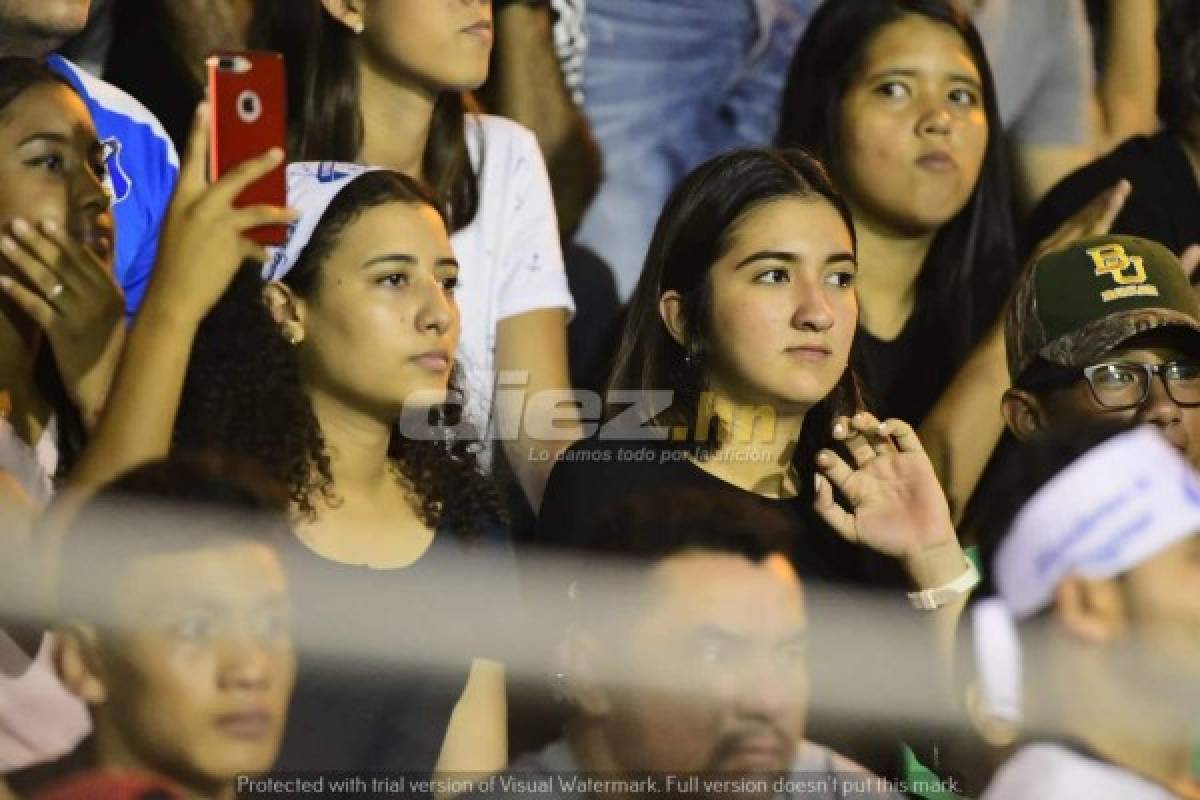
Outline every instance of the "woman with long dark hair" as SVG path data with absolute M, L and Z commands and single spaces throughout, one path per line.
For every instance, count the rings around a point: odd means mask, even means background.
M 478 557 L 502 579 L 511 573 L 511 560 L 483 545 L 506 538 L 504 513 L 495 492 L 478 467 L 471 442 L 457 437 L 451 395 L 460 316 L 453 296 L 459 268 L 451 250 L 445 220 L 429 190 L 402 173 L 331 163 L 300 163 L 289 166 L 289 203 L 299 210 L 286 245 L 267 254 L 239 233 L 254 224 L 226 205 L 269 162 L 255 162 L 220 193 L 204 187 L 205 124 L 198 117 L 181 186 L 164 239 L 164 255 L 97 437 L 80 470 L 80 482 L 93 485 L 113 469 L 174 449 L 213 450 L 256 459 L 290 491 L 300 568 L 311 578 L 297 594 L 299 623 L 329 632 L 361 624 L 361 596 L 394 598 L 396 628 L 375 632 L 405 657 L 422 657 L 422 645 L 398 632 L 415 617 L 399 592 L 437 577 L 439 567 Z M 303 656 L 279 769 L 295 771 L 487 772 L 504 766 L 506 750 L 503 666 L 471 651 L 472 640 L 437 675 L 398 673 L 364 679 Z M 442 592 L 424 592 L 422 609 L 434 610 L 457 599 Z M 504 615 L 504 598 L 487 596 L 490 611 Z M 475 622 L 466 613 L 458 616 L 467 632 Z M 412 436 L 401 435 L 399 425 L 407 419 Z
M 6 591 L 26 582 L 50 583 L 24 556 L 31 541 L 29 525 L 50 500 L 58 479 L 73 463 L 105 400 L 123 341 L 123 297 L 113 277 L 113 215 L 106 185 L 105 153 L 84 103 L 67 82 L 39 62 L 22 58 L 1 58 L 0 63 L 0 515 L 4 554 L 0 568 L 0 584 Z M 87 715 L 54 678 L 50 665 L 51 639 L 21 619 L 21 629 L 8 628 L 29 654 L 38 653 L 33 662 L 0 630 L 0 658 L 7 666 L 0 678 L 0 691 L 12 701 L 0 705 L 0 772 L 66 753 L 87 729 Z
M 956 510 L 967 500 L 1002 430 L 998 400 L 1005 386 L 1003 344 L 997 319 L 1017 270 L 1004 141 L 993 81 L 981 40 L 968 17 L 945 0 L 851 0 L 823 5 L 813 19 L 795 55 L 785 95 L 779 144 L 805 148 L 825 162 L 853 212 L 860 245 L 860 370 L 873 408 L 918 426 Z
M 292 158 L 302 160 L 333 160 L 387 167 L 431 184 L 446 214 L 455 252 L 462 266 L 462 285 L 457 297 L 464 314 L 459 356 L 468 397 L 466 417 L 486 440 L 498 434 L 508 461 L 535 510 L 540 501 L 548 466 L 528 457 L 529 450 L 549 446 L 559 449 L 578 435 L 574 427 L 565 423 L 559 441 L 545 442 L 532 437 L 522 419 L 525 398 L 540 391 L 569 389 L 565 329 L 573 304 L 567 287 L 550 187 L 537 142 L 529 132 L 508 120 L 474 113 L 469 93 L 486 80 L 493 34 L 490 0 L 426 3 L 341 0 L 265 0 L 257 5 L 251 28 L 251 43 L 284 52 L 288 71 Z M 497 375 L 505 378 L 505 391 L 494 392 Z M 485 465 L 490 461 L 490 444 L 483 452 Z
M 801 574 L 838 583 L 926 589 L 967 583 L 968 568 L 930 465 L 911 428 L 899 420 L 878 421 L 864 409 L 850 361 L 858 320 L 856 246 L 852 217 L 819 164 L 799 151 L 748 150 L 717 157 L 698 169 L 674 192 L 661 217 L 631 307 L 611 383 L 609 420 L 596 437 L 567 449 L 553 471 L 539 525 L 541 542 L 565 545 L 584 533 L 594 508 L 610 507 L 630 494 L 671 484 L 742 496 L 790 514 L 797 523 L 793 559 Z M 630 402 L 641 425 L 624 424 Z

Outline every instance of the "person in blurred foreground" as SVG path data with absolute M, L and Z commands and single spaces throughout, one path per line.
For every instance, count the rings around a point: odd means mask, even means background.
M 200 460 L 159 462 L 138 468 L 99 492 L 83 509 L 64 540 L 57 668 L 65 685 L 87 703 L 95 732 L 65 758 L 7 775 L 10 787 L 21 797 L 131 797 L 154 788 L 157 797 L 234 798 L 238 776 L 261 774 L 272 766 L 280 744 L 296 667 L 289 628 L 289 593 L 278 549 L 289 538 L 282 503 L 249 488 L 225 467 L 220 473 Z
M 1200 712 L 1200 476 L 1154 427 L 1143 426 L 1114 435 L 1072 460 L 1068 438 L 1058 434 L 1033 445 L 1012 485 L 1024 487 L 1028 502 L 1013 502 L 1015 514 L 1000 536 L 983 539 L 983 555 L 995 595 L 975 605 L 973 619 L 983 711 L 989 721 L 1023 725 L 1021 743 L 993 779 L 982 800 L 1166 800 L 1173 797 L 1200 798 L 1200 783 L 1191 771 L 1193 734 Z
M 856 764 L 804 738 L 809 681 L 805 650 L 808 639 L 804 591 L 787 554 L 795 531 L 787 520 L 760 506 L 690 489 L 674 489 L 630 498 L 586 534 L 586 550 L 602 559 L 570 586 L 571 616 L 560 678 L 575 707 L 562 739 L 515 762 L 509 772 L 492 779 L 488 796 L 515 797 L 535 785 L 555 799 L 570 796 L 610 797 L 657 792 L 673 795 L 758 798 L 901 797 Z

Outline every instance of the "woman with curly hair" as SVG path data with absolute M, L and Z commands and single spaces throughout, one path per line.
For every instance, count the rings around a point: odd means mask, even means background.
M 535 135 L 510 120 L 476 112 L 470 94 L 487 80 L 495 30 L 490 0 L 459 0 L 436 3 L 346 0 L 262 0 L 256 4 L 250 28 L 251 46 L 283 52 L 287 64 L 291 155 L 298 160 L 332 160 L 384 167 L 421 179 L 436 191 L 462 270 L 458 302 L 463 311 L 459 351 L 466 402 L 464 414 L 485 441 L 480 460 L 490 467 L 494 431 L 506 432 L 499 439 L 506 460 L 534 511 L 539 507 L 549 463 L 529 456 L 533 450 L 548 448 L 556 452 L 579 436 L 577 424 L 567 424 L 571 409 L 561 409 L 553 438 L 536 437 L 531 426 L 522 424 L 526 397 L 570 388 L 565 331 L 575 304 L 568 289 L 552 191 Z M 523 374 L 524 384 L 511 386 L 512 373 Z M 511 382 L 496 392 L 498 374 Z
M 400 613 L 405 585 L 435 585 L 439 568 L 476 559 L 503 581 L 511 577 L 511 557 L 483 546 L 506 535 L 501 505 L 466 444 L 454 436 L 455 409 L 449 405 L 460 318 L 453 294 L 458 268 L 437 203 L 421 185 L 400 173 L 341 164 L 295 164 L 289 167 L 289 203 L 299 211 L 285 246 L 269 254 L 240 234 L 262 221 L 228 207 L 238 188 L 259 172 L 254 165 L 206 191 L 202 169 L 207 125 L 197 119 L 181 190 L 164 236 L 165 249 L 146 309 L 139 318 L 94 450 L 84 459 L 83 480 L 93 483 L 92 471 L 176 448 L 216 449 L 261 460 L 290 490 L 298 540 L 298 567 L 309 579 L 298 593 L 297 618 L 312 631 L 335 631 L 361 623 L 361 597 L 392 596 Z M 324 664 L 309 651 L 301 665 L 279 766 L 284 771 L 486 772 L 504 766 L 506 754 L 503 667 L 469 653 L 431 675 L 403 669 L 365 680 Z M 396 627 L 377 631 L 406 655 L 423 655 L 402 624 L 414 616 L 395 612 Z M 443 591 L 425 593 L 422 615 L 458 601 Z M 237 270 L 244 258 L 267 263 L 264 290 L 258 268 Z M 487 597 L 488 612 L 503 615 L 502 598 Z M 413 436 L 396 433 L 402 420 Z

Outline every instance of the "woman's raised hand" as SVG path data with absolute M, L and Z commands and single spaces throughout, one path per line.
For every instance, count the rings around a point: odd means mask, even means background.
M 46 220 L 35 224 L 17 217 L 0 236 L 0 253 L 23 280 L 0 277 L 0 290 L 42 329 L 53 352 L 65 387 L 89 429 L 94 424 L 109 390 L 124 340 L 124 300 L 108 266 L 98 255 L 71 238 L 56 223 Z
M 1075 214 L 1066 220 L 1052 233 L 1040 242 L 1035 249 L 1031 261 L 1036 261 L 1046 254 L 1066 247 L 1081 239 L 1091 236 L 1108 234 L 1133 190 L 1132 184 L 1128 180 L 1122 179 L 1116 184 L 1098 195 Z
M 833 438 L 844 443 L 854 465 L 827 448 L 817 456 L 815 511 L 839 534 L 848 540 L 903 561 L 917 585 L 923 588 L 944 585 L 963 571 L 964 563 L 945 496 L 929 459 L 912 427 L 896 418 L 881 424 L 873 415 L 863 412 L 851 418 L 839 417 L 834 421 Z M 844 509 L 834 497 L 835 486 L 850 504 Z
M 296 214 L 288 208 L 265 205 L 237 208 L 233 203 L 243 190 L 278 166 L 284 158 L 282 150 L 273 149 L 236 167 L 215 183 L 209 184 L 205 173 L 210 140 L 209 105 L 202 102 L 197 109 L 178 184 L 161 237 L 158 259 L 147 295 L 146 306 L 153 313 L 176 317 L 197 325 L 224 292 L 242 264 L 248 260 L 262 263 L 266 258 L 265 249 L 246 235 L 251 229 L 268 225 L 287 225 L 295 219 Z

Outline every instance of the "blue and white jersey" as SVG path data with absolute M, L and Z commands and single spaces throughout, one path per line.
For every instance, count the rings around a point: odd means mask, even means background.
M 106 147 L 110 188 L 113 197 L 116 232 L 114 270 L 116 278 L 125 294 L 127 316 L 131 317 L 140 305 L 156 258 L 158 239 L 179 172 L 179 159 L 171 141 L 159 122 L 149 110 L 127 93 L 91 75 L 60 55 L 52 55 L 46 60 L 49 66 L 68 80 L 87 105 L 100 139 Z

